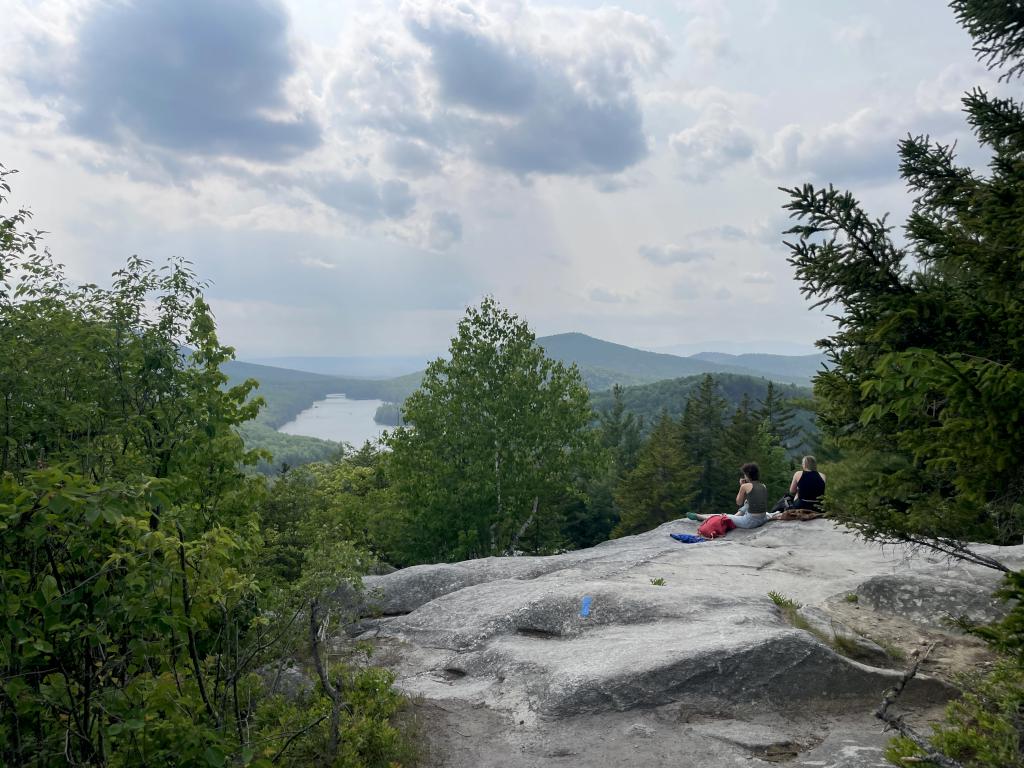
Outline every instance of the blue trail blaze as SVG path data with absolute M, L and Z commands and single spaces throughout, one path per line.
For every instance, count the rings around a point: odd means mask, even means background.
M 580 614 L 581 617 L 585 618 L 589 616 L 592 602 L 592 597 L 588 596 L 584 596 L 582 599 Z

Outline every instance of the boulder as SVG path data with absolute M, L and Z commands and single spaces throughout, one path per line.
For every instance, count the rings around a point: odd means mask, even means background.
M 963 616 L 980 623 L 990 623 L 1006 615 L 1007 605 L 991 597 L 999 582 L 999 575 L 993 574 L 964 574 L 959 578 L 940 577 L 915 574 L 879 575 L 867 580 L 858 587 L 856 593 L 862 603 L 880 612 L 899 616 L 924 625 L 949 629 L 953 619 Z

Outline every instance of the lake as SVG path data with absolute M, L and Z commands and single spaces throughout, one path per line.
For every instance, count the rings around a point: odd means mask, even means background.
M 383 401 L 379 400 L 350 400 L 343 394 L 331 394 L 300 413 L 296 418 L 279 428 L 280 432 L 349 443 L 355 448 L 361 447 L 366 439 L 376 441 L 387 427 L 376 423 L 373 418 L 376 411 Z

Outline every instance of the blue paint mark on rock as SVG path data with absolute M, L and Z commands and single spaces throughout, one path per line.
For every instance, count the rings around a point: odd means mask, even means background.
M 580 614 L 581 617 L 586 618 L 589 616 L 592 602 L 592 596 L 584 596 L 582 599 Z

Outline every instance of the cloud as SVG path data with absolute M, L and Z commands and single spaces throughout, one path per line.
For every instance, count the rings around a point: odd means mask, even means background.
M 747 273 L 743 273 L 740 278 L 742 282 L 752 284 L 769 284 L 774 282 L 774 277 L 767 272 L 749 272 Z
M 462 221 L 458 213 L 451 211 L 437 211 L 432 214 L 428 237 L 430 248 L 439 251 L 445 251 L 462 240 Z
M 668 141 L 679 162 L 680 174 L 684 179 L 699 183 L 707 182 L 725 170 L 752 157 L 757 145 L 756 137 L 744 124 L 738 113 L 732 96 L 716 89 L 707 89 L 687 98 L 701 109 L 699 116 L 693 125 L 672 135 Z
M 736 26 L 728 11 L 727 5 L 716 0 L 683 0 L 680 5 L 692 14 L 684 27 L 683 36 L 684 49 L 699 61 L 705 64 L 714 64 L 734 57 L 735 53 L 732 43 L 723 30 Z
M 408 26 L 414 37 L 429 48 L 434 72 L 439 82 L 441 99 L 449 104 L 460 104 L 484 112 L 518 114 L 529 108 L 536 97 L 539 74 L 528 58 L 517 56 L 515 48 L 487 35 L 479 13 L 470 7 L 464 6 L 417 13 L 408 20 Z
M 350 177 L 336 176 L 316 181 L 311 185 L 316 196 L 324 203 L 338 211 L 368 222 L 384 219 L 403 219 L 415 208 L 416 199 L 406 181 L 395 179 L 380 181 L 364 172 Z
M 398 171 L 406 175 L 414 177 L 421 177 L 435 174 L 441 170 L 441 162 L 437 152 L 422 141 L 398 138 L 387 142 L 383 155 L 385 160 Z
M 699 16 L 690 20 L 686 25 L 684 39 L 686 49 L 696 54 L 699 58 L 710 62 L 730 58 L 733 54 L 732 46 L 728 38 L 723 32 L 720 24 L 717 19 L 707 16 Z
M 525 2 L 405 2 L 398 17 L 379 16 L 361 35 L 353 36 L 351 49 L 341 57 L 332 93 L 338 108 L 351 119 L 392 135 L 418 139 L 439 151 L 523 176 L 533 174 L 581 176 L 618 173 L 647 157 L 648 147 L 636 83 L 659 70 L 670 54 L 669 43 L 655 25 L 642 17 L 616 9 L 576 10 L 541 8 Z
M 817 130 L 809 131 L 797 125 L 788 125 L 777 131 L 768 150 L 760 156 L 762 167 L 771 174 L 790 176 L 797 174 L 814 178 L 820 181 L 882 183 L 896 179 L 898 169 L 897 144 L 902 129 L 894 118 L 873 107 L 868 107 L 857 111 L 841 121 L 828 124 Z
M 862 55 L 867 55 L 873 53 L 881 43 L 882 34 L 877 23 L 870 19 L 860 19 L 841 26 L 834 30 L 833 37 L 839 44 Z
M 749 233 L 741 228 L 731 225 L 722 225 L 705 231 L 708 231 L 723 240 L 731 241 L 744 240 L 749 238 Z
M 595 287 L 589 293 L 589 299 L 595 302 L 609 304 L 617 304 L 632 303 L 636 302 L 636 298 L 628 295 L 615 292 L 599 287 Z
M 338 266 L 334 263 L 320 258 L 306 256 L 300 259 L 300 263 L 305 266 L 315 269 L 328 270 L 334 270 Z
M 778 244 L 781 240 L 781 233 L 791 226 L 789 218 L 784 213 L 778 213 L 766 218 L 754 221 L 743 227 L 727 224 L 703 228 L 693 231 L 686 236 L 685 243 L 732 242 L 746 242 L 764 244 Z
M 707 250 L 678 245 L 666 244 L 664 245 L 642 245 L 638 248 L 638 252 L 641 257 L 655 264 L 664 265 L 683 263 L 688 263 L 711 258 L 711 253 Z
M 294 110 L 287 97 L 286 84 L 295 67 L 288 37 L 288 15 L 277 0 L 221 0 L 149 0 L 139 3 L 98 3 L 81 25 L 68 70 L 53 72 L 49 88 L 58 94 L 58 103 L 72 133 L 116 146 L 134 142 L 173 151 L 203 155 L 225 155 L 272 162 L 286 160 L 321 144 L 321 127 L 308 113 Z

